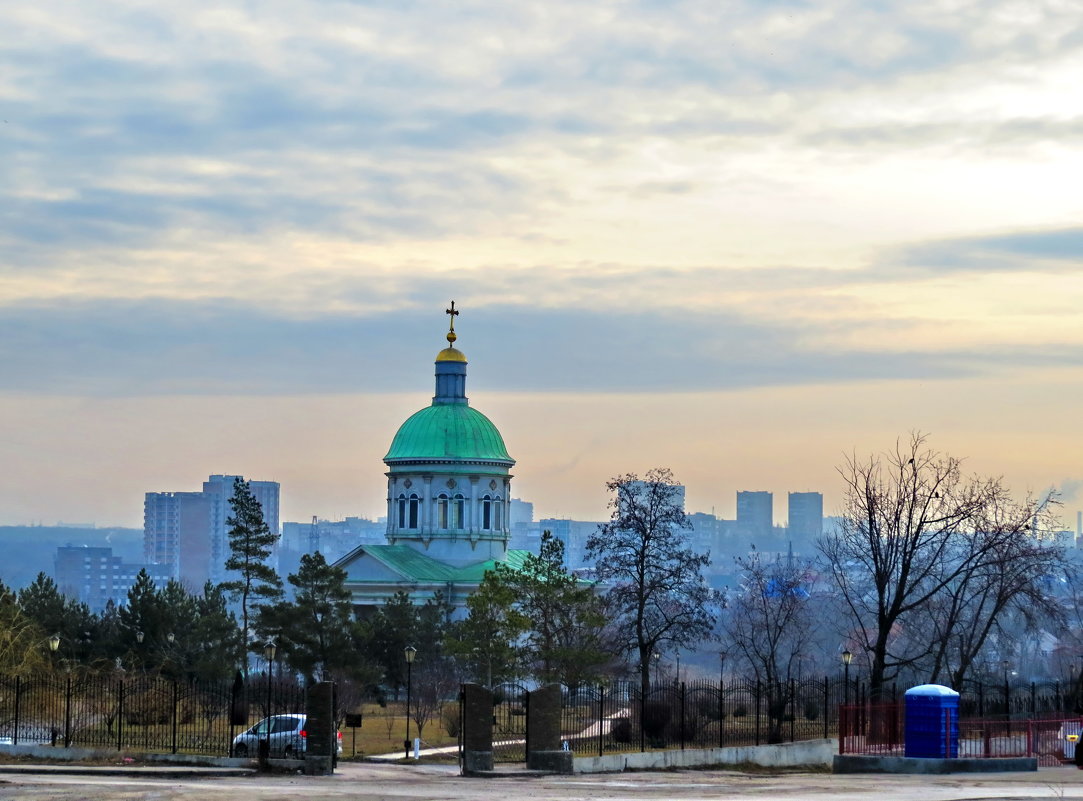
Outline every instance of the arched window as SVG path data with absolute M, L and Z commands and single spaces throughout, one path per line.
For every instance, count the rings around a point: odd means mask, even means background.
M 487 494 L 482 498 L 482 530 L 490 530 L 492 527 L 492 498 Z
M 401 529 L 405 528 L 406 520 L 406 501 L 404 493 L 398 497 L 398 528 Z
M 464 528 L 465 516 L 465 497 L 461 494 L 456 494 L 453 499 L 452 512 L 452 528 L 459 529 Z
M 441 493 L 437 499 L 437 524 L 440 529 L 448 529 L 448 524 L 449 500 L 446 494 Z
M 409 529 L 418 529 L 419 506 L 420 500 L 417 494 L 415 493 L 409 497 Z
M 503 503 L 498 497 L 493 504 L 494 508 L 493 512 L 494 522 L 493 528 L 496 530 L 503 530 Z

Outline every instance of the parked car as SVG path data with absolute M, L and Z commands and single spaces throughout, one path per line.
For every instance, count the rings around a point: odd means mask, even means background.
M 273 758 L 298 758 L 303 759 L 307 748 L 307 733 L 306 728 L 307 714 L 283 714 L 264 719 L 235 737 L 232 744 L 233 757 L 244 758 L 257 755 L 259 751 L 259 740 L 269 739 L 269 756 Z M 342 753 L 342 733 L 336 731 L 336 755 Z

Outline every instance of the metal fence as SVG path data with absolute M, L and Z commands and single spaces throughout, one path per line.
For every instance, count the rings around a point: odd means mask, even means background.
M 121 751 L 149 751 L 206 755 L 229 755 L 234 737 L 262 718 L 275 714 L 304 711 L 304 688 L 288 678 L 269 680 L 265 674 L 231 682 L 179 681 L 153 675 L 126 676 L 74 673 L 28 677 L 0 677 L 0 741 L 14 745 L 43 745 L 117 749 Z
M 723 683 L 706 681 L 652 684 L 645 694 L 638 683 L 618 682 L 566 691 L 562 714 L 562 735 L 570 750 L 581 755 L 654 749 L 719 747 L 831 737 L 837 729 L 837 710 L 845 693 L 841 679 L 824 678 L 772 683 L 739 679 Z

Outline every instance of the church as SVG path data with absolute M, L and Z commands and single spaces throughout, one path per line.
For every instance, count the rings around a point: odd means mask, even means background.
M 398 591 L 407 591 L 418 605 L 440 592 L 453 607 L 461 608 L 487 572 L 500 562 L 519 568 L 530 551 L 508 549 L 510 529 L 511 468 L 515 465 L 495 424 L 470 405 L 466 393 L 467 358 L 456 346 L 455 317 L 460 313 L 451 302 L 448 345 L 437 354 L 435 362 L 435 392 L 431 404 L 410 416 L 398 429 L 383 460 L 387 468 L 387 545 L 361 545 L 334 563 L 347 572 L 346 584 L 355 607 L 380 606 Z

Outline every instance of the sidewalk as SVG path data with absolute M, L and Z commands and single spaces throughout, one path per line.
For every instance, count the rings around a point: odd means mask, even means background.
M 192 766 L 176 765 L 161 766 L 129 765 L 110 765 L 54 764 L 26 764 L 10 763 L 0 765 L 0 775 L 38 775 L 119 777 L 160 779 L 229 778 L 255 775 L 258 771 L 254 768 Z

